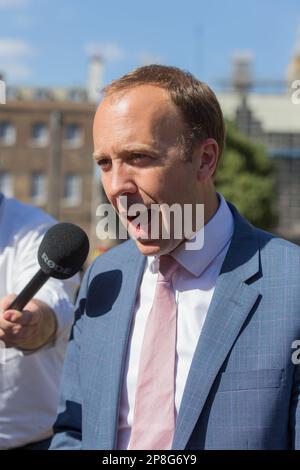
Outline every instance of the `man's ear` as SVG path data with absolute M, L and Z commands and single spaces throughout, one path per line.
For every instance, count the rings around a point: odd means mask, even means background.
M 202 142 L 197 145 L 194 150 L 194 158 L 196 159 L 197 169 L 197 177 L 198 181 L 206 181 L 207 179 L 212 177 L 215 172 L 217 166 L 219 154 L 219 150 L 218 143 L 212 138 L 207 138 Z

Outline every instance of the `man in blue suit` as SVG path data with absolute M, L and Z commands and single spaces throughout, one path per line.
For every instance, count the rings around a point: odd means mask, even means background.
M 68 348 L 63 376 L 60 405 L 52 449 L 300 449 L 300 369 L 293 347 L 300 338 L 300 253 L 298 247 L 252 226 L 215 189 L 213 179 L 224 144 L 224 122 L 215 94 L 206 85 L 187 73 L 172 67 L 154 65 L 139 68 L 108 86 L 95 117 L 94 127 L 95 159 L 101 168 L 103 185 L 109 200 L 119 214 L 125 212 L 121 197 L 126 197 L 127 205 L 142 204 L 150 218 L 149 225 L 137 224 L 132 216 L 124 219 L 133 238 L 95 260 L 85 275 L 77 304 L 76 321 Z M 175 222 L 169 224 L 169 238 L 163 237 L 161 229 L 163 217 L 159 218 L 159 237 L 152 237 L 152 204 L 171 206 L 176 203 L 181 207 L 204 205 L 204 245 L 195 249 L 187 246 L 185 234 L 180 239 L 175 236 Z M 174 347 L 166 348 L 165 356 L 151 377 L 152 367 L 160 352 L 160 347 L 154 348 L 146 367 L 142 366 L 152 344 L 145 345 L 154 311 L 158 311 L 157 293 L 163 277 L 162 261 L 167 259 L 177 265 L 172 280 L 163 278 L 166 287 L 164 300 L 169 299 L 170 308 L 160 312 L 161 317 L 176 304 L 176 334 Z M 168 377 L 173 376 L 173 389 L 163 390 L 161 371 Z M 199 235 L 203 229 L 192 216 L 193 232 Z M 166 366 L 173 354 L 174 369 Z M 149 373 L 148 382 L 142 377 Z M 145 442 L 154 442 L 147 448 Z

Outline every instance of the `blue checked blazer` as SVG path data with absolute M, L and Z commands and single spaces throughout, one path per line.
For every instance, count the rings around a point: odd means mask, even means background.
M 229 204 L 234 216 L 235 227 L 232 241 L 218 278 L 211 304 L 192 361 L 176 423 L 176 427 L 172 449 L 300 449 L 300 367 L 292 359 L 294 341 L 300 339 L 300 247 L 253 227 Z M 54 428 L 53 449 L 115 449 L 124 366 L 134 308 L 144 268 L 145 259 L 132 240 L 96 258 L 84 277 L 76 308 L 76 321 L 67 351 L 62 381 L 59 412 Z

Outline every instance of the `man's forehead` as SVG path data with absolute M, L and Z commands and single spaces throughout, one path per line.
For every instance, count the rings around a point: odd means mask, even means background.
M 153 141 L 159 142 L 161 146 L 174 144 L 182 130 L 184 125 L 179 111 L 170 99 L 166 90 L 151 86 L 142 86 L 131 89 L 126 92 L 123 90 L 117 98 L 113 95 L 107 96 L 99 106 L 95 117 L 94 126 L 94 136 L 95 150 L 102 146 L 106 147 L 115 142 L 123 146 L 133 142 L 137 142 L 149 145 L 153 145 Z
M 119 91 L 105 97 L 100 104 L 96 113 L 96 118 L 109 118 L 112 116 L 137 116 L 140 114 L 147 115 L 155 117 L 159 117 L 160 113 L 164 113 L 176 115 L 178 112 L 177 108 L 171 100 L 167 91 L 159 87 L 151 85 L 141 85 L 136 87 Z

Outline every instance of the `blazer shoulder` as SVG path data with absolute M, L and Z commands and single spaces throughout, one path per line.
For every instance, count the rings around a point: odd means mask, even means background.
M 276 250 L 279 252 L 284 252 L 290 255 L 298 257 L 300 256 L 300 246 L 292 242 L 282 238 L 279 236 L 269 232 L 256 228 L 257 233 L 260 241 L 261 249 L 264 250 Z
M 132 240 L 128 240 L 110 249 L 106 252 L 96 257 L 92 263 L 89 268 L 89 277 L 93 277 L 98 274 L 108 269 L 115 269 L 124 267 L 129 261 L 134 260 L 138 261 L 140 258 L 144 257 L 139 251 L 134 241 Z
M 276 270 L 286 278 L 291 279 L 291 278 L 299 280 L 300 274 L 300 247 L 297 245 L 287 240 L 268 232 L 258 229 L 257 232 L 260 244 L 261 259 L 263 266 L 268 267 L 268 271 L 272 272 Z

